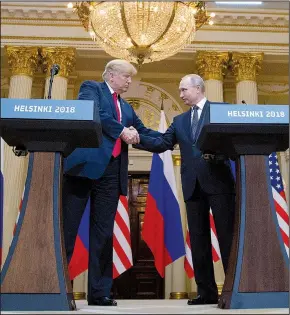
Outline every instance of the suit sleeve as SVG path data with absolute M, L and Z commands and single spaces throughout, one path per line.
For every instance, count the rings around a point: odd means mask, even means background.
M 140 135 L 140 144 L 138 145 L 134 145 L 134 149 L 135 148 L 148 151 L 155 153 L 160 153 L 164 152 L 168 150 L 173 150 L 174 146 L 177 142 L 175 131 L 174 121 L 170 126 L 165 133 L 158 137 L 153 137 L 141 134 Z
M 78 97 L 79 100 L 92 100 L 94 101 L 94 105 L 98 108 L 99 112 L 100 119 L 102 127 L 102 131 L 108 136 L 114 139 L 117 139 L 121 133 L 124 127 L 124 126 L 117 121 L 117 120 L 112 117 L 112 115 L 109 115 L 107 111 L 102 108 L 102 104 L 100 104 L 98 92 L 98 88 L 95 82 L 89 81 L 84 81 L 81 86 Z

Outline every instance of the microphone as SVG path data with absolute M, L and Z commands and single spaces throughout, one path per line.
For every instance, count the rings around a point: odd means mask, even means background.
M 243 103 L 241 104 L 248 105 L 245 101 L 245 100 L 240 101 Z
M 60 69 L 60 66 L 57 64 L 53 64 L 51 68 L 50 73 L 51 74 L 50 77 L 48 93 L 47 99 L 51 99 L 52 86 L 53 82 L 54 76 L 57 75 Z
M 53 66 L 52 64 L 51 73 L 52 77 L 53 75 L 57 75 L 60 69 L 60 66 L 58 64 L 54 64 Z

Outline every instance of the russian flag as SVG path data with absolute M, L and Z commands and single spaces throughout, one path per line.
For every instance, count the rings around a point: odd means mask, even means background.
M 144 219 L 142 234 L 144 240 L 154 255 L 155 262 L 155 266 L 161 277 L 165 276 L 165 267 L 179 258 L 185 255 L 185 250 L 184 239 L 181 220 L 180 210 L 178 202 L 176 185 L 173 166 L 171 150 L 159 154 L 153 153 L 152 163 Z M 166 131 L 167 127 L 164 111 L 162 109 L 159 130 L 162 134 Z
M 1 166 L 0 175 L 0 267 L 2 264 L 2 251 L 3 233 L 3 214 L 4 196 L 4 178 L 3 174 L 4 168 L 4 142 L 2 138 L 0 138 L 1 143 L 0 144 L 0 162 Z
M 74 248 L 74 251 L 68 267 L 69 272 L 69 276 L 71 280 L 83 272 L 88 269 L 89 249 L 89 227 L 90 205 L 90 199 L 87 203 L 78 231 L 78 233 Z

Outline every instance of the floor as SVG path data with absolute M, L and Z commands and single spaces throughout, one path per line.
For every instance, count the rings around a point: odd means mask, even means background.
M 118 300 L 118 307 L 110 307 L 88 306 L 86 300 L 80 300 L 76 301 L 77 311 L 63 312 L 16 312 L 1 312 L 1 314 L 289 314 L 289 309 L 259 309 L 223 310 L 214 305 L 190 306 L 186 305 L 187 300 Z

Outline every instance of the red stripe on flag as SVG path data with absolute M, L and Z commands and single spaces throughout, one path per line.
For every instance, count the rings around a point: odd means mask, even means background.
M 194 271 L 190 264 L 189 263 L 187 259 L 185 259 L 184 264 L 184 268 L 189 279 L 193 278 L 194 276 Z
M 122 233 L 126 239 L 128 243 L 129 244 L 131 245 L 130 231 L 128 227 L 121 216 L 117 210 L 117 212 L 115 217 L 115 221 L 118 225 Z
M 289 216 L 287 212 L 281 207 L 275 199 L 274 199 L 276 211 L 285 222 L 289 225 Z
M 289 239 L 286 233 L 280 228 L 281 234 L 284 244 L 288 247 L 289 247 Z
M 113 279 L 117 278 L 120 274 L 118 272 L 115 266 L 115 264 L 113 264 Z
M 125 267 L 127 269 L 128 269 L 132 266 L 131 263 L 128 258 L 126 254 L 122 248 L 115 235 L 113 235 L 113 246 L 118 256 Z

